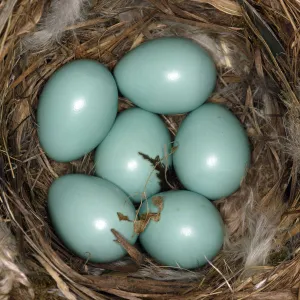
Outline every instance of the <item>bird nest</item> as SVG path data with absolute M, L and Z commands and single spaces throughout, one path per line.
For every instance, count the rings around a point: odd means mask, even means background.
M 0 193 L 1 202 L 0 299 L 62 299 L 169 299 L 265 299 L 292 300 L 299 299 L 300 265 L 299 185 L 298 178 L 300 163 L 300 69 L 299 53 L 300 49 L 300 0 L 254 0 L 250 1 L 218 0 L 154 0 L 142 1 L 116 0 L 74 1 L 67 12 L 63 1 L 19 0 L 5 0 L 0 3 Z M 40 90 L 54 71 L 71 60 L 82 58 L 96 59 L 112 69 L 125 53 L 147 40 L 162 36 L 180 36 L 194 39 L 212 54 L 218 69 L 217 87 L 208 101 L 227 105 L 243 124 L 251 141 L 252 157 L 251 166 L 237 193 L 214 203 L 221 213 L 226 226 L 226 237 L 223 248 L 217 257 L 203 268 L 191 271 L 160 266 L 138 249 L 128 245 L 116 232 L 116 238 L 128 252 L 126 259 L 110 264 L 92 264 L 75 257 L 63 246 L 50 227 L 46 207 L 48 188 L 55 178 L 68 173 L 93 174 L 93 152 L 72 163 L 60 163 L 50 160 L 41 149 L 37 136 L 36 112 Z M 174 136 L 183 116 L 162 116 Z M 128 99 L 119 98 L 119 111 L 133 106 Z

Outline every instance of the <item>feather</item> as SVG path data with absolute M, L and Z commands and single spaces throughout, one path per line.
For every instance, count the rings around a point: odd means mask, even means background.
M 33 291 L 30 286 L 30 284 L 26 276 L 20 269 L 15 262 L 17 254 L 17 248 L 15 239 L 11 232 L 6 223 L 0 220 L 0 279 L 1 277 L 0 286 L 0 298 L 4 300 L 10 299 L 9 295 L 11 291 L 15 286 L 15 285 L 20 284 L 28 288 L 29 292 L 33 299 Z
M 230 69 L 236 74 L 243 75 L 248 74 L 250 70 L 251 60 L 251 56 L 245 46 L 237 36 L 227 33 L 212 33 L 206 30 L 187 25 L 181 25 L 171 22 L 166 23 L 170 26 L 162 30 L 158 29 L 157 32 L 152 33 L 154 37 L 169 36 L 178 36 L 192 39 L 208 51 L 219 68 Z
M 171 267 L 166 268 L 160 267 L 151 263 L 142 267 L 140 270 L 133 274 L 131 274 L 131 276 L 139 278 L 147 278 L 159 281 L 171 281 L 175 280 L 180 281 L 192 281 L 197 280 L 201 277 L 201 273 L 187 270 L 179 268 L 169 268 Z
M 258 216 L 254 217 L 255 222 L 251 222 L 248 227 L 249 238 L 242 240 L 243 245 L 244 243 L 245 259 L 245 268 L 260 265 L 265 265 L 273 245 L 275 235 L 277 232 L 277 226 L 279 222 L 278 218 L 275 218 L 276 221 L 270 221 L 270 218 L 262 213 L 259 213 Z
M 237 74 L 248 74 L 250 70 L 250 63 L 248 59 L 249 53 L 247 56 L 246 50 L 239 44 L 237 39 L 232 36 L 228 36 L 224 35 L 223 37 L 220 35 L 216 38 L 206 33 L 200 33 L 196 34 L 195 32 L 190 36 L 186 36 L 193 39 L 197 42 L 209 52 L 213 56 L 214 60 L 218 67 L 222 67 L 227 69 L 231 69 Z
M 283 149 L 287 154 L 291 156 L 291 157 L 295 163 L 298 172 L 300 172 L 300 109 L 298 103 L 300 100 L 300 79 L 297 80 L 295 87 L 295 94 L 298 99 L 297 103 L 291 102 L 289 97 L 283 98 L 284 103 L 288 108 L 288 113 L 283 117 L 285 130 L 287 134 L 286 138 L 282 140 L 282 145 L 281 145 Z
M 83 19 L 83 7 L 89 3 L 89 0 L 52 0 L 50 5 L 49 10 L 43 18 L 41 22 L 38 26 L 38 30 L 32 34 L 25 37 L 23 41 L 24 46 L 28 50 L 37 50 L 42 51 L 47 49 L 53 42 L 58 41 L 66 27 L 72 25 L 76 22 Z
M 298 168 L 297 172 L 300 172 L 300 118 L 299 120 L 300 114 L 300 109 L 294 107 L 293 112 L 291 109 L 290 113 L 285 116 L 284 121 L 285 129 L 287 133 L 287 139 L 283 141 L 282 146 L 285 151 L 292 157 Z
M 249 16 L 249 17 L 258 30 L 272 52 L 274 56 L 280 55 L 281 54 L 285 52 L 284 48 L 278 38 L 267 23 L 264 20 L 261 16 L 256 10 L 248 1 L 244 0 L 238 0 Z
M 257 193 L 251 189 L 249 190 L 247 201 L 241 202 L 243 207 L 239 207 L 238 214 L 239 212 L 239 220 L 237 224 L 232 224 L 237 216 L 233 213 L 231 213 L 229 222 L 230 226 L 234 228 L 240 232 L 239 238 L 235 240 L 230 240 L 231 236 L 226 238 L 224 247 L 225 253 L 229 260 L 234 261 L 242 261 L 245 268 L 246 269 L 257 266 L 261 266 L 266 264 L 270 253 L 274 248 L 274 240 L 278 230 L 278 226 L 283 209 L 284 207 L 275 202 L 269 204 L 269 210 L 263 209 L 262 210 L 261 203 L 257 202 Z

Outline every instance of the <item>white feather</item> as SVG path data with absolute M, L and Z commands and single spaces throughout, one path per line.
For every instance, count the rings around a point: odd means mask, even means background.
M 33 291 L 30 286 L 30 284 L 25 274 L 20 270 L 19 266 L 15 262 L 17 254 L 17 248 L 15 239 L 11 232 L 6 223 L 0 220 L 0 279 L 0 299 L 6 300 L 11 299 L 9 295 L 12 289 L 16 286 L 21 284 L 27 287 L 30 294 L 33 299 Z
M 197 280 L 201 277 L 201 273 L 183 269 L 179 268 L 172 268 L 170 267 L 166 268 L 157 266 L 153 264 L 149 264 L 142 267 L 140 270 L 133 274 L 131 274 L 131 276 L 139 278 L 147 278 L 159 281 L 175 281 L 173 280 L 182 281 L 192 281 Z
M 274 203 L 270 203 L 267 210 L 262 208 L 256 200 L 252 189 L 249 193 L 247 201 L 243 201 L 243 209 L 239 211 L 239 227 L 241 236 L 232 242 L 228 236 L 225 240 L 224 250 L 229 260 L 234 261 L 242 260 L 245 268 L 246 269 L 257 266 L 261 266 L 266 264 L 270 253 L 274 247 L 274 240 L 277 232 L 281 214 L 282 214 L 283 206 L 274 201 Z
M 261 265 L 265 265 L 266 263 L 274 242 L 274 238 L 277 231 L 278 219 L 276 216 L 274 221 L 270 221 L 270 216 L 266 217 L 263 213 L 259 213 L 259 214 L 255 219 L 255 223 L 249 224 L 249 239 L 244 240 L 245 259 L 246 257 L 245 264 L 245 269 L 253 266 Z
M 49 10 L 38 26 L 38 30 L 32 34 L 26 37 L 23 41 L 25 48 L 29 50 L 29 49 L 42 51 L 48 48 L 54 41 L 59 39 L 66 27 L 72 25 L 76 22 L 83 19 L 83 8 L 85 4 L 88 4 L 89 0 L 52 0 Z

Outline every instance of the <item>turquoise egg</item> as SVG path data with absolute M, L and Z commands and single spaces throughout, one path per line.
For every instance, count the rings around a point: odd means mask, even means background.
M 175 140 L 175 144 L 178 148 L 173 157 L 175 171 L 179 179 L 186 189 L 199 193 L 212 200 L 228 196 L 238 189 L 242 180 L 245 175 L 250 162 L 250 148 L 248 139 L 245 131 L 238 119 L 225 107 L 217 104 L 208 103 L 203 105 L 188 115 L 181 125 L 179 129 Z
M 43 149 L 49 157 L 57 161 L 66 162 L 77 159 L 85 155 L 97 146 L 107 134 L 113 124 L 117 113 L 118 101 L 118 93 L 116 84 L 112 75 L 105 66 L 96 61 L 88 60 L 78 60 L 69 63 L 57 70 L 50 78 L 43 89 L 39 99 L 37 114 L 38 132 L 39 141 Z
M 196 43 L 189 39 L 176 37 L 165 37 L 146 42 L 142 44 L 126 54 L 115 67 L 114 75 L 121 93 L 136 105 L 144 109 L 155 113 L 164 114 L 172 114 L 185 113 L 195 109 L 206 101 L 214 89 L 216 82 L 216 69 L 213 61 L 207 52 Z
M 127 196 L 117 187 L 113 184 L 100 178 L 92 176 L 77 174 L 69 174 L 61 177 L 54 181 L 49 190 L 48 199 L 48 211 L 55 231 L 66 247 L 70 249 L 73 253 L 86 260 L 96 263 L 108 263 L 119 259 L 127 253 L 116 241 L 111 229 L 117 230 L 129 243 L 134 244 L 138 236 L 134 233 L 133 222 L 119 220 L 118 213 L 122 214 L 132 221 L 135 219 L 135 209 L 131 201 L 127 200 Z
M 145 217 L 149 213 L 159 213 L 158 207 L 154 205 L 152 199 L 159 196 L 163 202 L 163 207 L 159 221 L 150 220 L 144 232 L 140 234 L 140 241 L 145 250 L 155 259 L 163 265 L 191 269 L 207 264 L 207 260 L 211 261 L 217 254 L 222 247 L 224 236 L 224 227 L 222 219 L 218 211 L 212 203 L 204 197 L 196 193 L 183 190 L 160 193 L 148 200 L 144 202 L 139 213 L 141 217 Z
M 151 196 L 160 191 L 161 185 L 161 180 L 160 176 L 164 177 L 165 166 L 170 166 L 172 163 L 172 158 L 169 154 L 171 150 L 171 140 L 169 132 L 164 123 L 159 116 L 139 108 L 132 108 L 120 113 L 110 132 L 96 150 L 95 157 L 95 166 L 96 174 L 112 182 L 118 186 L 129 196 L 131 200 L 138 203 L 143 198 Z M 164 166 L 158 163 L 158 167 L 162 168 L 162 172 L 155 167 L 157 162 L 161 162 Z

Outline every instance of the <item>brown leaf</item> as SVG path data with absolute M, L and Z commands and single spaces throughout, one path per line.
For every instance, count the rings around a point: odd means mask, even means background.
M 135 233 L 139 234 L 143 232 L 146 228 L 151 219 L 152 220 L 156 222 L 158 222 L 160 219 L 160 212 L 158 213 L 149 213 L 141 214 L 140 216 L 140 220 L 135 221 L 134 224 L 134 229 Z
M 156 175 L 159 180 L 160 186 L 162 190 L 163 190 L 168 187 L 166 180 L 165 171 L 166 173 L 166 167 L 163 162 L 163 159 L 160 158 L 158 154 L 155 158 L 152 158 L 147 154 L 140 152 L 137 153 L 142 156 L 142 158 L 148 161 L 157 172 L 156 171 Z
M 138 234 L 142 233 L 145 229 L 147 225 L 148 224 L 144 221 L 146 220 L 136 220 L 134 223 L 134 231 L 137 235 Z
M 112 233 L 114 234 L 116 238 L 118 243 L 125 249 L 130 256 L 136 263 L 137 265 L 141 265 L 142 264 L 144 260 L 144 256 L 132 245 L 117 231 L 115 229 L 111 229 Z
M 160 216 L 161 212 L 163 209 L 163 197 L 159 196 L 153 196 L 152 199 L 153 204 L 158 208 L 158 212 L 156 213 L 152 213 L 148 212 L 140 215 L 140 220 L 136 220 L 134 223 L 134 229 L 135 233 L 139 234 L 143 232 L 151 220 L 157 222 L 160 220 Z
M 153 197 L 152 198 L 152 202 L 159 210 L 159 214 L 162 211 L 163 207 L 163 197 L 159 196 L 155 196 Z
M 128 216 L 126 216 L 119 212 L 117 212 L 117 214 L 120 222 L 121 221 L 127 221 L 131 222 L 131 220 L 129 220 Z

